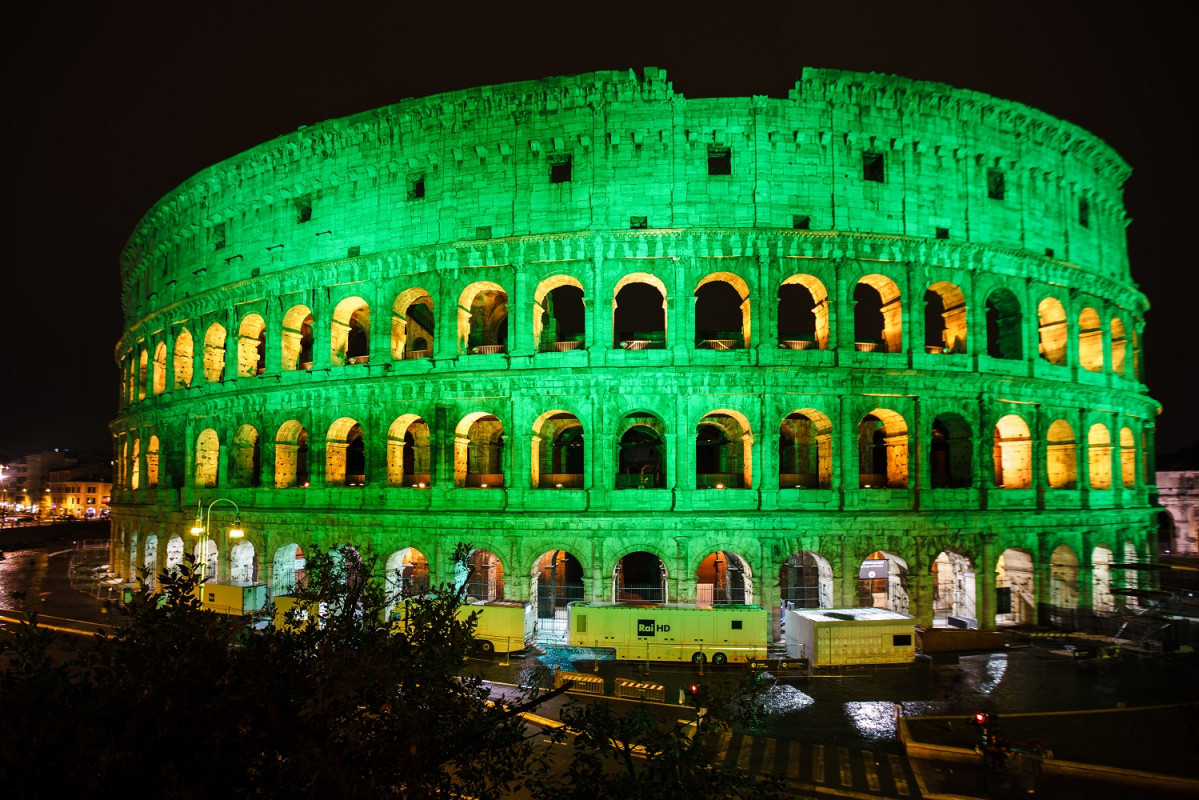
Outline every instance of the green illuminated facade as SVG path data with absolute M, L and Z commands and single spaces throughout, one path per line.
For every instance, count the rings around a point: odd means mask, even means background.
M 115 351 L 122 377 L 120 416 L 111 424 L 119 467 L 113 494 L 113 564 L 164 568 L 192 549 L 196 507 L 226 497 L 239 506 L 245 539 L 227 540 L 231 505 L 213 508 L 213 568 L 220 581 L 265 583 L 275 594 L 287 594 L 311 545 L 373 545 L 397 584 L 451 579 L 453 544 L 474 543 L 474 596 L 538 600 L 542 618 L 566 598 L 889 607 L 930 623 L 954 614 L 990 626 L 1115 610 L 1125 575 L 1108 564 L 1153 557 L 1146 479 L 1156 408 L 1138 377 L 1145 300 L 1130 277 L 1121 190 L 1130 168 L 1092 134 L 1028 107 L 965 90 L 888 76 L 807 69 L 787 98 L 684 99 L 656 68 L 487 87 L 425 98 L 303 128 L 202 171 L 157 203 L 134 230 L 121 259 L 126 330 Z

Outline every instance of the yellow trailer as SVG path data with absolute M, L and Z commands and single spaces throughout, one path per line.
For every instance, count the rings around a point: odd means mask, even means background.
M 663 661 L 722 664 L 766 658 L 769 616 L 763 608 L 753 605 L 703 606 L 688 604 L 645 605 L 596 602 L 572 602 L 570 606 L 570 642 L 571 646 L 615 649 L 617 659 Z
M 266 586 L 262 584 L 252 584 L 208 582 L 197 587 L 202 607 L 213 612 L 237 616 L 245 616 L 261 609 L 266 604 Z
M 473 613 L 478 613 L 474 635 L 479 649 L 486 653 L 499 652 L 514 652 L 523 650 L 534 643 L 536 635 L 536 618 L 533 605 L 529 602 L 498 600 L 468 603 L 459 606 L 456 612 L 456 619 L 463 620 Z M 394 628 L 402 630 L 406 622 L 406 601 L 392 609 L 391 618 Z
M 784 638 L 789 658 L 809 658 L 814 667 L 838 666 L 864 664 L 908 663 L 915 660 L 915 622 L 912 616 L 879 608 L 851 608 L 847 609 L 786 609 L 784 621 Z
M 284 628 L 287 623 L 286 614 L 294 608 L 300 607 L 300 602 L 295 596 L 280 595 L 273 598 L 275 607 L 274 625 L 278 628 Z M 306 608 L 301 607 L 295 616 L 296 628 L 302 628 L 313 620 L 319 620 L 319 609 L 317 603 L 312 603 Z

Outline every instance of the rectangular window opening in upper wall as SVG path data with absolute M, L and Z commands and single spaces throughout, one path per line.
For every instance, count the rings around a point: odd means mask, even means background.
M 221 222 L 213 227 L 213 235 L 214 249 L 217 250 L 223 249 L 226 245 L 226 228 L 225 223 Z
M 802 230 L 810 229 L 811 226 L 810 221 L 810 215 L 792 215 L 792 225 L 793 229 Z
M 572 158 L 570 154 L 553 154 L 549 156 L 550 174 L 550 183 L 566 183 L 572 181 Z
M 987 168 L 987 191 L 989 199 L 1003 200 L 1005 196 L 1005 178 L 1004 174 L 1000 169 L 994 168 Z
M 1079 203 L 1079 224 L 1085 228 L 1089 227 L 1089 215 L 1090 209 L 1088 200 L 1084 198 L 1080 198 Z
M 885 180 L 884 157 L 882 153 L 876 152 L 863 152 L 862 156 L 863 178 L 866 181 L 883 183 Z
M 711 176 L 727 176 L 731 175 L 731 150 L 728 146 L 713 145 L 709 145 L 707 149 L 708 173 Z
M 407 199 L 411 201 L 423 199 L 426 191 L 425 186 L 426 173 L 422 172 L 409 173 L 407 180 Z

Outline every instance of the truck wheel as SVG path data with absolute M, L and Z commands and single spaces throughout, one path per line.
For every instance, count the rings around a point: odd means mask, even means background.
M 489 654 L 493 653 L 495 649 L 494 645 L 491 641 L 487 640 L 482 640 L 479 644 L 480 650 L 485 654 Z
M 692 664 L 701 665 L 705 663 L 707 659 L 705 654 L 701 652 L 697 652 L 692 655 L 691 660 Z
M 713 665 L 723 665 L 727 663 L 727 657 L 724 653 L 718 652 L 713 655 L 712 659 Z

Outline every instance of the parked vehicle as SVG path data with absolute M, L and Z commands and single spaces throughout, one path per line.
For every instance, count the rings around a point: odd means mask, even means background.
M 715 665 L 761 659 L 766 657 L 769 625 L 769 613 L 757 605 L 700 606 L 689 604 L 652 605 L 593 602 L 572 602 L 570 606 L 570 642 L 572 646 L 614 649 L 617 659 L 691 662 L 701 664 L 709 660 Z

